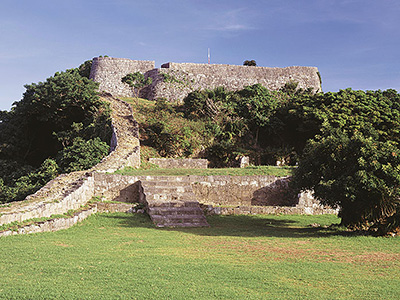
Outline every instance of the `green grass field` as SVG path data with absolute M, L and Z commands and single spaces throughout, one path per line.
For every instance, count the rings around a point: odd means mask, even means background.
M 147 215 L 115 214 L 96 214 L 70 229 L 57 232 L 0 238 L 0 299 L 7 299 L 400 299 L 400 239 L 350 235 L 346 231 L 309 227 L 313 223 L 325 225 L 339 222 L 337 217 L 332 215 L 318 216 L 213 216 L 208 218 L 211 228 L 177 229 L 157 229 L 153 227 Z
M 266 175 L 271 175 L 279 177 L 283 177 L 291 175 L 294 167 L 286 166 L 282 167 L 270 166 L 251 166 L 246 168 L 219 168 L 197 169 L 163 169 L 159 168 L 145 169 L 136 169 L 131 167 L 127 167 L 122 170 L 115 171 L 118 174 L 134 176 L 136 175 L 171 176 L 181 176 L 190 175 L 211 176 L 221 175 L 238 176 Z

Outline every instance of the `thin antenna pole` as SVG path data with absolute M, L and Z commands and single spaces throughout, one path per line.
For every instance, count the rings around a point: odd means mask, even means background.
M 208 64 L 210 64 L 210 48 L 208 48 Z

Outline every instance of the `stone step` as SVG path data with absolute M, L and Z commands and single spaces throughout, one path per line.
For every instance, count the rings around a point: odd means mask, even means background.
M 209 226 L 204 216 L 196 215 L 174 216 L 167 216 L 153 215 L 155 216 L 151 216 L 152 221 L 154 222 L 157 227 L 164 227 L 171 226 L 178 227 L 176 226 L 184 227 L 183 223 L 184 224 L 192 224 L 191 228 L 192 227 L 198 227 Z
M 207 227 L 211 226 L 209 224 L 205 222 L 201 222 L 197 223 L 190 222 L 188 223 L 176 223 L 160 224 L 156 224 L 155 223 L 156 227 L 161 227 L 159 228 L 166 227 Z
M 193 215 L 203 215 L 203 211 L 199 208 L 191 207 L 178 207 L 180 208 L 174 207 L 154 207 L 148 209 L 148 213 L 154 215 L 188 215 L 186 214 Z
M 183 182 L 189 183 L 191 182 L 191 178 L 188 176 L 146 176 L 144 179 L 142 176 L 141 181 L 145 183 L 158 182 L 174 182 L 178 183 Z
M 151 193 L 147 193 L 146 196 L 146 200 L 149 201 L 153 201 L 160 202 L 158 201 L 168 202 L 174 202 L 178 201 L 185 202 L 196 202 L 194 193 L 185 192 L 187 193 L 174 193 L 170 194 L 162 193 L 154 193 L 156 194 Z
M 189 181 L 185 180 L 186 176 L 181 180 L 177 178 L 173 180 L 167 177 L 154 177 L 147 180 L 142 180 L 141 183 L 145 197 L 146 209 L 153 223 L 158 227 L 200 227 L 209 226 L 203 212 L 200 207 Z
M 177 201 L 173 202 L 157 201 L 148 201 L 148 208 L 159 207 L 199 207 L 199 203 L 196 201 Z

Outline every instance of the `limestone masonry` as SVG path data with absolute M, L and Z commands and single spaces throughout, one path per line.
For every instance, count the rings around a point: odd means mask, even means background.
M 119 58 L 101 57 L 93 58 L 93 63 L 90 78 L 99 83 L 99 91 L 105 91 L 110 93 L 115 96 L 131 97 L 135 94 L 127 85 L 121 82 L 121 78 L 130 73 L 139 72 L 143 73 L 147 77 L 151 77 L 153 81 L 151 85 L 145 88 L 141 93 L 141 97 L 153 100 L 158 98 L 163 97 L 172 102 L 181 102 L 186 95 L 192 91 L 199 89 L 211 89 L 222 86 L 229 90 L 239 90 L 249 85 L 260 84 L 271 90 L 277 90 L 290 81 L 298 82 L 300 88 L 312 88 L 314 92 L 321 92 L 321 83 L 317 67 L 307 67 L 295 66 L 283 68 L 255 67 L 234 65 L 212 64 L 178 63 L 167 63 L 162 65 L 161 68 L 155 68 L 155 61 L 141 61 Z

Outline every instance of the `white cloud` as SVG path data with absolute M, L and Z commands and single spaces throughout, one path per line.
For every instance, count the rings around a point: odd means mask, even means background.
M 249 22 L 248 18 L 249 12 L 245 9 L 241 8 L 239 9 L 231 10 L 224 12 L 218 12 L 218 14 L 214 14 L 210 25 L 204 28 L 208 30 L 220 31 L 233 32 L 237 31 L 252 30 L 256 28 L 248 24 Z

